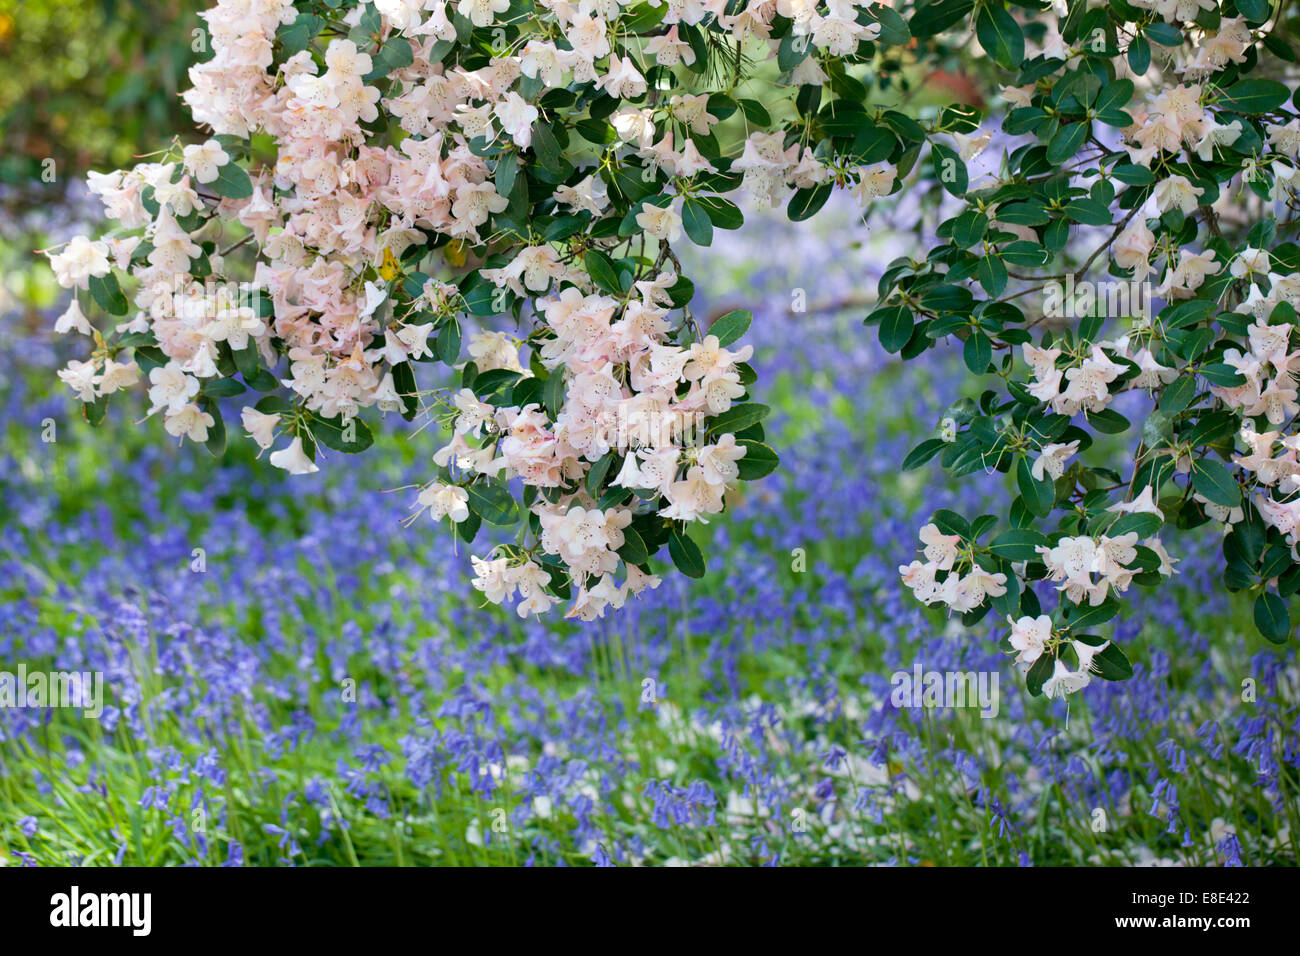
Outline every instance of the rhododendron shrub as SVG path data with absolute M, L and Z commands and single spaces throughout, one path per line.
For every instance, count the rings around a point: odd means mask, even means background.
M 920 533 L 921 557 L 900 569 L 919 600 L 954 610 L 970 625 L 991 611 L 1008 621 L 1007 643 L 1035 693 L 1059 694 L 1132 673 L 1124 652 L 1099 634 L 1132 584 L 1155 585 L 1176 572 L 1172 531 L 1212 521 L 1224 526 L 1224 585 L 1254 594 L 1257 625 L 1273 641 L 1291 633 L 1286 599 L 1300 589 L 1296 307 L 1300 302 L 1300 247 L 1291 241 L 1300 119 L 1283 72 L 1294 57 L 1266 0 L 867 3 L 850 0 L 222 0 L 205 14 L 212 57 L 192 68 L 185 99 L 200 130 L 134 168 L 89 179 L 116 229 L 48 252 L 61 285 L 78 291 L 57 329 L 93 336 L 94 352 L 59 373 L 98 421 L 111 394 L 140 382 L 168 434 L 224 449 L 223 399 L 246 397 L 238 425 L 275 465 L 296 474 L 316 471 L 328 451 L 363 452 L 386 415 L 420 420 L 437 471 L 412 502 L 466 543 L 477 589 L 526 616 L 565 603 L 568 615 L 590 620 L 658 583 L 664 559 L 694 577 L 706 567 L 691 528 L 723 510 L 733 489 L 778 467 L 754 401 L 745 311 L 702 325 L 674 249 L 744 225 L 742 206 L 784 206 L 796 221 L 816 214 L 834 190 L 848 190 L 867 208 L 908 187 L 946 196 L 936 241 L 887 267 L 866 323 L 903 360 L 954 341 L 983 394 L 959 402 L 902 465 L 913 469 L 936 457 L 953 481 L 1000 472 L 1014 492 L 1004 516 L 936 512 Z M 998 106 L 915 107 L 915 76 L 938 75 L 957 62 L 1001 87 Z M 1151 397 L 1136 424 L 1112 405 L 1123 391 Z M 421 363 L 450 366 L 451 386 L 421 385 Z M 484 522 L 516 530 L 504 543 L 474 547 Z M 978 177 L 971 166 L 998 133 L 1002 156 Z M 1117 441 L 1132 451 L 1124 470 L 1114 468 Z M 1038 594 L 1049 587 L 1061 598 L 1045 613 Z

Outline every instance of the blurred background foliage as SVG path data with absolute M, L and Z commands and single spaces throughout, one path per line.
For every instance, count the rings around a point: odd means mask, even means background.
M 59 294 L 33 250 L 64 239 L 97 216 L 92 204 L 86 203 L 83 182 L 87 169 L 106 170 L 130 165 L 137 154 L 153 150 L 192 125 L 178 94 L 187 86 L 186 69 L 201 58 L 206 36 L 193 33 L 204 25 L 196 14 L 210 4 L 207 0 L 0 0 L 0 209 L 0 314 L 16 314 L 21 322 L 38 323 Z
M 66 188 L 87 170 L 126 166 L 144 144 L 158 143 L 190 125 L 177 94 L 185 87 L 185 71 L 199 56 L 194 47 L 207 39 L 192 33 L 204 25 L 195 14 L 208 5 L 206 0 L 0 0 L 0 137 L 5 145 L 0 160 L 0 179 L 7 193 L 29 193 L 38 185 Z M 54 159 L 54 183 L 47 183 L 44 162 Z

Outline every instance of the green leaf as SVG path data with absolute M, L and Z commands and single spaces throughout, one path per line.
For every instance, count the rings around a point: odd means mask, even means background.
M 1268 548 L 1262 558 L 1259 575 L 1262 580 L 1268 581 L 1282 576 L 1293 564 L 1289 547 L 1277 544 Z
M 935 2 L 917 7 L 909 22 L 910 33 L 914 36 L 920 38 L 936 36 L 966 18 L 974 6 L 973 0 L 948 0 L 948 2 Z
M 562 365 L 552 369 L 543 389 L 542 398 L 543 403 L 552 418 L 558 416 L 565 398 L 564 367 Z
M 698 245 L 707 246 L 711 244 L 713 233 L 713 225 L 707 211 L 702 205 L 691 198 L 687 198 L 683 204 L 682 215 L 684 229 L 689 238 Z
M 133 348 L 145 346 L 157 346 L 156 338 L 152 332 L 131 332 L 119 337 L 114 344 L 116 348 Z
M 649 3 L 638 3 L 628 6 L 619 21 L 619 26 L 630 35 L 645 33 L 661 23 L 668 11 L 667 7 L 661 4 L 653 6 Z
M 103 422 L 106 412 L 108 401 L 108 396 L 100 395 L 92 402 L 82 402 L 82 417 L 93 427 L 97 427 Z
M 246 391 L 245 385 L 237 380 L 228 378 L 213 378 L 205 381 L 202 388 L 202 394 L 216 398 L 230 397 L 241 394 Z
M 770 126 L 772 122 L 771 117 L 767 110 L 759 101 L 752 99 L 741 99 L 739 104 L 745 116 L 750 123 L 762 127 Z
M 1101 679 L 1112 681 L 1120 681 L 1130 679 L 1133 674 L 1132 666 L 1122 649 L 1117 645 L 1111 642 L 1093 657 L 1092 661 L 1095 672 Z
M 1144 31 L 1150 40 L 1160 45 L 1168 47 L 1177 47 L 1183 44 L 1184 38 L 1180 29 L 1174 25 L 1159 21 L 1146 24 Z
M 387 76 L 394 71 L 411 65 L 414 61 L 414 57 L 410 42 L 404 37 L 396 36 L 389 39 L 372 57 L 372 70 L 363 78 L 368 85 Z
M 1136 512 L 1122 515 L 1107 529 L 1106 533 L 1110 538 L 1118 537 L 1131 532 L 1136 532 L 1140 538 L 1146 538 L 1158 532 L 1164 523 L 1157 515 L 1147 512 Z
M 464 302 L 465 311 L 473 315 L 486 316 L 492 316 L 498 314 L 494 304 L 497 297 L 497 287 L 478 273 L 471 273 L 461 288 L 461 296 Z
M 1199 371 L 1201 375 L 1208 381 L 1215 385 L 1232 388 L 1245 384 L 1245 378 L 1235 367 L 1222 363 L 1213 363 L 1202 366 Z
M 338 416 L 330 419 L 317 418 L 312 427 L 312 435 L 320 444 L 337 451 L 352 454 L 359 453 L 369 448 L 373 443 L 373 436 L 369 428 L 361 418 L 355 417 L 346 423 Z
M 502 526 L 514 524 L 517 519 L 517 505 L 515 499 L 502 485 L 493 483 L 477 483 L 466 486 L 469 507 L 484 520 L 491 524 Z
M 232 354 L 237 370 L 251 384 L 252 380 L 256 379 L 261 371 L 260 358 L 257 345 L 250 339 L 245 348 L 238 350 L 232 350 Z
M 619 281 L 617 272 L 610 258 L 604 253 L 595 249 L 588 249 L 584 255 L 586 270 L 597 286 L 605 291 L 620 296 L 622 291 Z
M 1033 226 L 1045 225 L 1050 221 L 1050 217 L 1045 206 L 1039 201 L 1026 201 L 1009 203 L 997 208 L 996 217 L 999 222 L 1018 225 Z
M 408 421 L 413 419 L 418 409 L 417 385 L 415 381 L 413 369 L 409 361 L 403 361 L 392 367 L 392 371 L 395 389 L 403 401 L 402 417 Z
M 879 335 L 882 347 L 889 353 L 895 353 L 901 350 L 911 338 L 914 327 L 914 321 L 910 310 L 904 306 L 898 306 L 881 310 L 882 314 L 880 322 Z
M 520 164 L 518 152 L 511 151 L 502 155 L 497 162 L 493 178 L 499 195 L 509 197 L 517 181 L 521 183 L 524 181 L 517 179 Z
M 1054 671 L 1055 659 L 1048 654 L 1042 654 L 1034 661 L 1026 675 L 1026 687 L 1031 696 L 1041 696 L 1043 684 L 1050 678 Z
M 207 449 L 214 457 L 223 457 L 227 444 L 227 435 L 222 414 L 216 402 L 208 400 L 200 402 L 200 407 L 213 417 L 214 424 L 208 428 L 208 437 L 204 444 Z
M 687 304 L 693 299 L 695 290 L 694 284 L 689 279 L 679 276 L 677 282 L 667 291 L 671 304 L 675 308 L 681 308 Z
M 531 148 L 543 169 L 554 175 L 562 174 L 564 167 L 562 153 L 558 142 L 549 125 L 542 120 L 538 120 L 533 126 L 532 131 Z
M 1099 412 L 1090 412 L 1086 413 L 1087 420 L 1094 429 L 1105 434 L 1120 434 L 1132 426 L 1129 420 L 1115 410 L 1107 408 Z
M 929 461 L 949 444 L 938 438 L 932 438 L 922 442 L 907 455 L 901 466 L 901 470 L 906 471 L 912 470 Z
M 1221 95 L 1218 104 L 1222 109 L 1249 114 L 1259 114 L 1275 111 L 1290 98 L 1290 90 L 1282 83 L 1276 80 L 1261 78 L 1251 78 L 1238 81 L 1230 87 Z
M 90 276 L 88 281 L 89 289 L 93 298 L 98 305 L 110 314 L 119 316 L 126 315 L 129 309 L 128 301 L 122 291 L 115 275 L 110 272 L 104 276 Z
M 967 249 L 981 241 L 988 231 L 989 221 L 988 216 L 977 210 L 971 209 L 960 215 L 954 220 L 951 232 L 951 241 L 960 248 Z
M 473 381 L 472 388 L 476 395 L 483 397 L 494 394 L 509 386 L 514 385 L 522 376 L 518 372 L 508 369 L 490 369 L 484 372 L 477 374 Z
M 321 17 L 307 13 L 301 13 L 293 23 L 280 26 L 277 32 L 277 37 L 281 42 L 286 56 L 292 56 L 306 49 L 311 42 L 323 29 L 325 22 Z
M 435 345 L 438 356 L 443 363 L 449 366 L 454 366 L 459 358 L 461 342 L 461 333 L 459 324 L 453 317 L 438 332 Z
M 981 45 L 997 64 L 1008 70 L 1018 69 L 1025 55 L 1024 37 L 1020 26 L 1008 11 L 999 3 L 982 6 L 976 20 L 976 31 Z
M 957 535 L 964 541 L 970 541 L 973 537 L 971 526 L 964 517 L 957 513 L 948 509 L 938 509 L 933 514 L 931 520 L 942 533 L 949 535 Z
M 1131 99 L 1135 91 L 1135 86 L 1132 80 L 1125 78 L 1121 78 L 1110 82 L 1103 86 L 1098 95 L 1094 108 L 1097 112 L 1101 112 L 1112 109 L 1122 109 Z
M 253 193 L 253 185 L 246 171 L 234 161 L 230 161 L 219 168 L 217 179 L 205 185 L 219 196 L 232 199 L 242 199 L 251 197 Z
M 1048 538 L 1040 532 L 1032 529 L 1011 529 L 996 536 L 989 545 L 995 556 L 1016 562 L 1037 560 L 1039 556 L 1035 549 L 1038 546 L 1047 546 Z
M 1151 47 L 1145 36 L 1138 35 L 1130 44 L 1127 55 L 1129 64 L 1135 75 L 1144 75 L 1150 67 L 1151 59 Z
M 464 521 L 452 525 L 454 538 L 467 544 L 473 542 L 482 524 L 482 520 L 479 515 L 471 512 Z
M 1077 154 L 1088 136 L 1090 123 L 1085 122 L 1077 122 L 1062 126 L 1053 136 L 1048 145 L 1047 152 L 1047 161 L 1054 166 L 1063 164 Z
M 1254 604 L 1254 622 L 1260 633 L 1271 642 L 1279 644 L 1285 643 L 1291 634 L 1291 623 L 1287 604 L 1280 596 L 1266 591 L 1258 597 Z
M 969 185 L 967 168 L 965 163 L 955 151 L 944 145 L 931 142 L 931 161 L 934 175 L 945 190 L 956 197 L 964 199 Z
M 1162 413 L 1172 416 L 1177 414 L 1187 408 L 1196 394 L 1197 386 L 1195 375 L 1185 375 L 1167 386 L 1160 400 L 1159 409 Z
M 1193 461 L 1192 484 L 1196 491 L 1213 503 L 1228 508 L 1237 507 L 1241 502 L 1239 487 L 1228 468 L 1221 463 L 1211 458 L 1201 458 Z
M 754 403 L 743 403 L 734 406 L 711 419 L 707 429 L 708 435 L 740 432 L 763 419 L 770 411 L 770 406 Z
M 977 375 L 982 375 L 988 371 L 988 367 L 992 359 L 992 344 L 987 334 L 979 329 L 974 329 L 966 341 L 963 348 L 963 357 L 968 370 Z
M 732 201 L 720 196 L 705 195 L 692 197 L 692 201 L 699 204 L 706 212 L 712 225 L 718 228 L 729 230 L 739 229 L 744 223 L 744 216 L 739 207 Z
M 768 445 L 755 439 L 738 439 L 737 444 L 745 448 L 747 454 L 737 462 L 740 479 L 748 481 L 760 479 L 773 472 L 779 465 L 779 455 Z
M 855 135 L 850 152 L 855 162 L 867 165 L 878 163 L 888 159 L 892 155 L 898 144 L 897 139 L 890 130 L 873 124 L 860 127 Z
M 1129 163 L 1122 163 L 1115 166 L 1112 170 L 1113 176 L 1121 182 L 1130 185 L 1152 185 L 1155 181 L 1155 176 L 1150 170 L 1144 167 Z
M 650 555 L 644 540 L 636 529 L 630 525 L 622 530 L 624 538 L 624 545 L 617 550 L 617 554 L 629 565 L 643 565 L 650 560 Z
M 811 49 L 811 44 L 806 42 L 800 44 L 793 32 L 788 32 L 781 40 L 778 50 L 777 64 L 779 71 L 788 72 L 793 70 L 806 58 Z
M 1051 481 L 1039 481 L 1033 478 L 1031 467 L 1027 459 L 1022 457 L 1017 467 L 1017 484 L 1022 499 L 1031 513 L 1038 517 L 1046 517 L 1050 512 L 1055 500 L 1055 491 Z
M 1069 607 L 1066 623 L 1071 630 L 1077 633 L 1083 630 L 1106 622 L 1115 617 L 1119 610 L 1119 602 L 1113 599 L 1109 599 L 1098 605 L 1087 604 Z
M 735 310 L 724 315 L 715 320 L 708 328 L 708 334 L 716 336 L 720 345 L 725 347 L 739 340 L 750 327 L 752 320 L 752 313 L 744 310 Z
M 669 539 L 669 552 L 674 565 L 688 577 L 699 578 L 703 576 L 706 569 L 702 552 L 692 539 L 683 533 L 678 526 L 674 523 Z
M 617 454 L 615 451 L 609 451 L 589 468 L 585 481 L 587 492 L 594 498 L 598 498 L 601 487 Z
M 1267 19 L 1271 8 L 1270 0 L 1236 0 L 1237 9 L 1247 20 L 1253 23 L 1261 23 Z
M 1051 257 L 1047 250 L 1038 243 L 1022 240 L 1018 240 L 1007 244 L 1000 249 L 997 254 L 1007 263 L 1018 266 L 1025 266 L 1033 268 L 1038 268 L 1047 264 Z
M 879 38 L 879 44 L 890 46 L 905 46 L 911 41 L 911 34 L 906 21 L 895 11 L 887 6 L 879 5 L 873 5 L 871 12 L 879 21 L 881 25 L 881 32 Z
M 994 297 L 1000 296 L 1005 289 L 1009 279 L 1009 273 L 1004 263 L 994 255 L 988 255 L 979 260 L 976 271 L 978 280 L 981 286 L 989 296 Z
M 809 218 L 822 208 L 830 197 L 833 183 L 826 182 L 811 188 L 799 189 L 793 194 L 788 205 L 787 212 L 788 218 L 792 221 L 801 221 Z
M 1100 200 L 1090 197 L 1079 197 L 1069 201 L 1062 210 L 1070 220 L 1085 225 L 1109 225 L 1112 221 L 1112 216 L 1106 204 Z

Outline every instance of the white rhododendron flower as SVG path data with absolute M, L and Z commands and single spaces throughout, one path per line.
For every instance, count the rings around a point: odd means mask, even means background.
M 270 457 L 270 463 L 276 467 L 281 468 L 294 475 L 309 474 L 319 471 L 319 467 L 306 455 L 301 436 L 295 436 L 288 446 L 272 453 Z
M 189 145 L 183 148 L 184 165 L 198 183 L 203 184 L 211 183 L 218 178 L 220 168 L 228 163 L 231 157 L 222 148 L 217 140 L 211 139 L 200 145 Z
M 72 239 L 60 253 L 50 255 L 50 262 L 58 282 L 62 287 L 72 289 L 87 289 L 90 277 L 102 277 L 108 275 L 110 271 L 107 246 L 102 242 L 93 242 L 81 235 Z

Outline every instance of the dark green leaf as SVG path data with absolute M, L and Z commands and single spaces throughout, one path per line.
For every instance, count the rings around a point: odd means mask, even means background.
M 644 565 L 651 557 L 644 541 L 635 528 L 629 526 L 623 529 L 624 543 L 617 551 L 618 555 L 629 565 Z
M 1291 623 L 1287 603 L 1279 596 L 1270 592 L 1266 592 L 1258 596 L 1254 604 L 1254 622 L 1260 633 L 1271 642 L 1280 644 L 1286 642 L 1291 633 Z
M 982 6 L 976 20 L 976 31 L 982 47 L 997 64 L 1008 70 L 1018 69 L 1025 54 L 1025 44 L 1021 27 L 1008 11 L 998 1 Z
M 205 185 L 219 196 L 231 199 L 242 199 L 251 197 L 253 193 L 253 185 L 246 171 L 234 161 L 230 161 L 219 168 L 217 179 Z
M 1040 481 L 1033 478 L 1031 468 L 1027 459 L 1022 457 L 1017 467 L 1017 483 L 1022 499 L 1031 513 L 1039 517 L 1046 517 L 1050 512 L 1055 500 L 1055 491 L 1051 481 Z
M 468 503 L 473 512 L 489 523 L 501 526 L 514 524 L 517 519 L 517 503 L 511 494 L 502 485 L 491 483 L 478 483 L 465 486 L 469 497 Z
M 779 466 L 779 455 L 768 445 L 755 439 L 738 439 L 737 444 L 745 448 L 747 454 L 737 462 L 740 480 L 757 480 L 773 472 Z
M 121 316 L 127 314 L 129 307 L 128 301 L 122 291 L 114 274 L 110 272 L 104 276 L 90 276 L 88 282 L 89 290 L 96 303 L 106 311 L 113 315 Z
M 369 428 L 361 418 L 355 417 L 345 423 L 339 416 L 331 419 L 317 419 L 312 426 L 312 435 L 320 444 L 337 451 L 351 454 L 363 452 L 373 444 L 373 437 Z
M 691 538 L 687 536 L 674 524 L 669 539 L 669 552 L 674 565 L 688 577 L 699 578 L 703 576 L 706 569 L 704 559 L 701 551 Z
M 1193 461 L 1192 483 L 1196 491 L 1214 504 L 1230 508 L 1237 507 L 1241 502 L 1239 487 L 1228 468 L 1218 461 L 1211 458 L 1200 458 Z
M 1095 655 L 1092 660 L 1094 671 L 1102 679 L 1112 681 L 1120 681 L 1130 679 L 1133 674 L 1133 669 L 1131 664 L 1121 648 L 1112 642 Z
M 763 419 L 770 411 L 769 406 L 755 403 L 743 403 L 736 405 L 714 417 L 709 422 L 707 430 L 709 434 L 722 434 L 739 432 Z
M 998 557 L 1017 562 L 1037 560 L 1038 556 L 1035 547 L 1044 546 L 1048 544 L 1046 536 L 1040 532 L 1032 529 L 1012 529 L 1001 533 L 994 538 L 990 544 L 991 551 Z
M 724 315 L 715 320 L 708 328 L 708 334 L 716 336 L 720 345 L 725 347 L 739 340 L 750 327 L 752 320 L 752 313 L 744 310 L 735 310 Z

